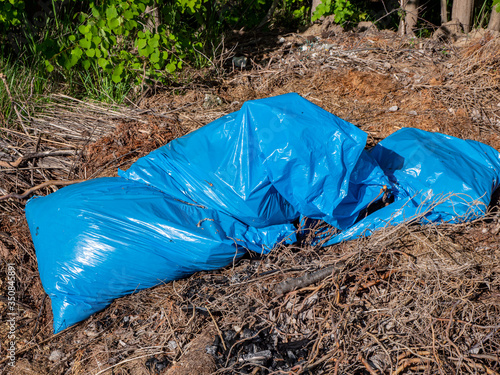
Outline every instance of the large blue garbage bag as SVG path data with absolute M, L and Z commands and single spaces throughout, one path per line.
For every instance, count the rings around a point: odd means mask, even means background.
M 388 184 L 388 179 L 365 150 L 366 134 L 351 124 L 325 111 L 295 94 L 247 102 L 241 109 L 163 147 L 140 159 L 117 178 L 98 179 L 64 188 L 51 195 L 30 200 L 25 210 L 35 246 L 42 282 L 52 301 L 55 332 L 59 331 L 102 309 L 115 298 L 199 271 L 218 268 L 229 264 L 246 249 L 265 253 L 279 241 L 294 241 L 294 228 L 292 222 L 304 214 L 312 218 L 323 219 L 340 228 L 345 228 L 354 223 L 358 215 L 379 193 L 382 186 Z
M 116 178 L 102 178 L 63 188 L 47 197 L 38 197 L 27 202 L 26 215 L 35 246 L 42 283 L 52 302 L 55 333 L 104 308 L 115 298 L 202 270 L 209 270 L 230 264 L 247 250 L 266 253 L 278 242 L 293 242 L 295 238 L 294 222 L 303 216 L 325 221 L 340 231 L 330 244 L 369 234 L 378 228 L 419 217 L 431 221 L 449 221 L 472 218 L 483 213 L 492 192 L 499 184 L 499 153 L 486 145 L 413 129 L 404 129 L 385 139 L 370 151 L 365 150 L 367 135 L 355 126 L 327 112 L 294 93 L 245 103 L 239 111 L 226 116 L 143 157 Z M 386 188 L 394 198 L 393 203 L 365 217 L 365 210 L 381 197 Z
M 290 224 L 278 225 L 261 228 L 250 227 L 221 212 L 208 208 L 181 202 L 154 188 L 120 178 L 99 178 L 65 188 L 46 197 L 29 200 L 26 213 L 36 251 L 40 276 L 45 290 L 51 299 L 54 318 L 54 330 L 57 332 L 86 318 L 110 304 L 114 298 L 139 290 L 187 276 L 197 271 L 215 269 L 225 266 L 242 255 L 246 249 L 266 253 L 279 241 L 293 241 L 295 228 Z
M 213 207 L 228 214 L 249 225 L 259 227 L 296 220 L 300 214 L 317 219 L 323 219 L 333 225 L 343 229 L 354 223 L 360 211 L 379 195 L 382 186 L 388 184 L 388 179 L 374 161 L 364 151 L 367 134 L 351 124 L 324 110 L 296 94 L 288 94 L 270 98 L 246 102 L 239 111 L 223 117 L 188 135 L 172 142 L 142 158 L 125 172 L 118 172 L 121 177 L 150 185 L 193 203 Z

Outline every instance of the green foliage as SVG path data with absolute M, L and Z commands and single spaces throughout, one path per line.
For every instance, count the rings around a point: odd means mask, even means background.
M 23 103 L 30 98 L 35 99 L 41 94 L 43 94 L 51 90 L 51 83 L 42 75 L 37 67 L 39 61 L 34 61 L 30 64 L 19 64 L 16 60 L 0 56 L 0 72 L 4 74 L 13 99 L 17 102 Z M 4 88 L 1 82 L 2 87 L 0 90 L 0 111 L 2 118 L 2 126 L 11 124 L 17 117 L 13 107 L 13 104 L 7 92 Z M 22 115 L 26 115 L 24 107 L 18 107 Z
M 35 68 L 40 75 L 71 84 L 76 92 L 83 92 L 95 96 L 98 90 L 106 90 L 106 96 L 114 100 L 130 90 L 131 85 L 146 82 L 167 82 L 175 78 L 179 70 L 187 65 L 200 67 L 208 63 L 208 59 L 213 56 L 225 31 L 244 27 L 248 30 L 259 25 L 273 4 L 272 0 L 70 0 L 0 0 L 0 56 L 9 56 L 23 64 L 37 63 Z M 283 0 L 278 2 L 271 25 L 295 27 L 309 23 L 310 0 Z M 315 19 L 323 15 L 334 13 L 336 23 L 359 20 L 361 15 L 349 0 L 323 0 L 314 15 Z
M 493 10 L 497 10 L 495 11 L 500 12 L 500 0 L 493 0 Z
M 366 13 L 361 13 L 357 12 L 355 8 L 349 0 L 322 0 L 321 4 L 317 6 L 312 16 L 312 20 L 313 22 L 317 20 L 323 16 L 334 14 L 335 15 L 334 19 L 335 23 L 342 24 L 348 22 L 358 22 L 366 17 Z
M 173 73 L 182 66 L 182 62 L 174 55 L 169 53 L 175 46 L 176 39 L 174 35 L 169 35 L 165 27 L 156 28 L 150 14 L 144 13 L 151 0 L 110 0 L 98 4 L 91 2 L 89 13 L 81 12 L 78 17 L 80 24 L 75 32 L 68 36 L 60 52 L 56 54 L 46 61 L 47 70 L 51 72 L 56 64 L 68 70 L 78 65 L 81 70 L 98 69 L 110 76 L 115 83 L 132 77 L 139 81 L 146 78 L 155 79 L 161 79 L 163 70 Z
M 275 19 L 273 23 L 276 25 L 293 28 L 306 25 L 310 22 L 310 2 L 302 0 L 284 0 L 282 6 L 275 14 Z
M 20 26 L 22 19 L 22 15 L 24 11 L 24 5 L 25 5 L 23 0 L 0 0 L 0 30 L 3 31 L 7 30 L 11 26 Z

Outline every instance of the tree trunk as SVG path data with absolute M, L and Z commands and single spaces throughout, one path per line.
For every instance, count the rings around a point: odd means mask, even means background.
M 452 10 L 452 19 L 457 19 L 463 26 L 464 32 L 468 33 L 471 29 L 472 17 L 473 16 L 474 0 L 454 0 Z
M 153 33 L 157 33 L 157 30 L 160 24 L 160 16 L 157 1 L 154 1 L 152 6 L 147 6 L 145 10 L 145 14 L 151 15 L 150 16 L 147 21 L 146 25 L 146 29 Z
M 417 23 L 418 17 L 418 4 L 419 0 L 400 0 L 401 7 L 404 11 L 405 15 L 400 21 L 399 31 L 400 35 L 414 35 L 414 29 Z
M 448 22 L 447 7 L 447 0 L 441 0 L 441 24 Z
M 311 13 L 311 19 L 312 17 L 312 16 L 318 5 L 321 4 L 322 1 L 320 0 L 312 0 Z
M 500 31 L 500 4 L 495 7 L 493 7 L 490 17 L 489 23 L 488 26 L 488 30 Z

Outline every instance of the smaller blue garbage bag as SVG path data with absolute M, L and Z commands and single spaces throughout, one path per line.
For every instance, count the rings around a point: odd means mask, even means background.
M 364 235 L 369 235 L 377 229 L 417 219 L 420 223 L 443 222 L 454 223 L 472 220 L 485 214 L 493 192 L 499 187 L 500 171 L 500 153 L 491 147 L 476 141 L 464 140 L 438 133 L 434 133 L 412 128 L 404 128 L 387 137 L 374 147 L 369 154 L 383 170 L 390 180 L 390 188 L 394 198 L 393 203 L 373 213 L 333 238 L 328 244 L 336 243 Z

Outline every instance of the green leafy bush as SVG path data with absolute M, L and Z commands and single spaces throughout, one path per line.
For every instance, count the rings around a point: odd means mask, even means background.
M 21 25 L 22 17 L 24 10 L 24 5 L 25 5 L 23 0 L 0 0 L 0 31 L 4 32 L 7 31 L 10 26 L 17 26 Z
M 349 22 L 357 23 L 358 22 L 365 19 L 368 13 L 358 11 L 349 0 L 322 0 L 321 4 L 318 5 L 312 15 L 312 20 L 313 22 L 317 20 L 323 16 L 332 15 L 333 13 L 335 23 L 342 24 Z

